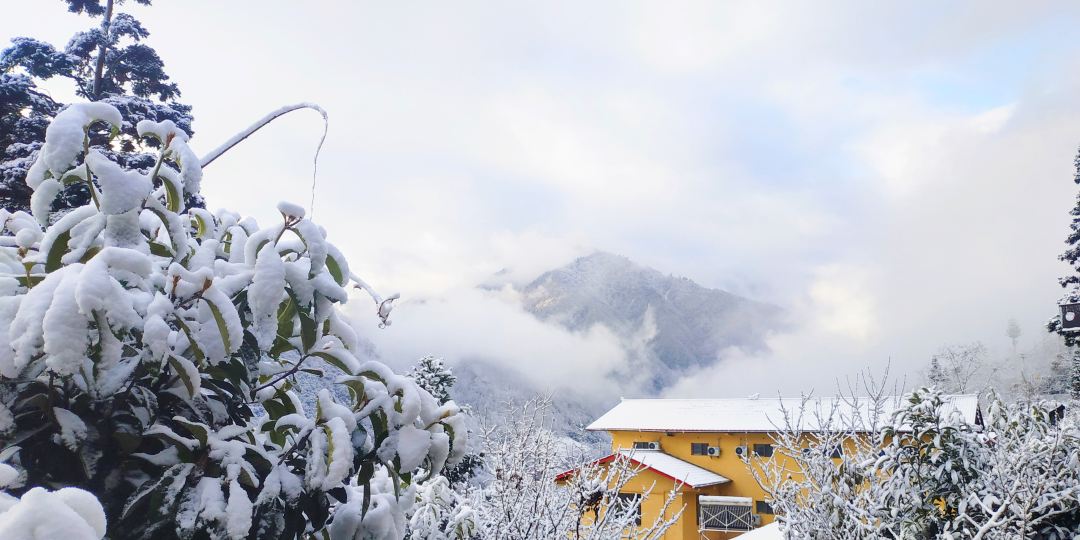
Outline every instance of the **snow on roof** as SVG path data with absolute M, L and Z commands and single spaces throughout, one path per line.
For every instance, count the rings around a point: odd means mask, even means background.
M 658 450 L 622 450 L 618 452 L 634 462 L 672 479 L 683 483 L 693 488 L 697 488 L 731 482 L 728 478 Z
M 660 431 L 683 432 L 773 432 L 786 427 L 785 409 L 792 427 L 812 432 L 822 425 L 845 427 L 851 425 L 858 426 L 860 431 L 870 431 L 878 428 L 873 423 L 873 402 L 868 398 L 858 398 L 810 397 L 800 417 L 801 398 L 689 399 L 625 399 L 587 427 L 590 431 Z M 978 415 L 978 400 L 976 395 L 944 395 L 946 414 L 957 413 L 968 423 L 976 423 Z M 883 408 L 877 416 L 878 422 L 888 420 L 902 403 L 902 397 L 894 396 L 886 399 Z M 826 421 L 831 415 L 832 423 Z
M 779 523 L 774 521 L 774 522 L 750 531 L 741 535 L 734 537 L 739 540 L 783 540 L 784 536 L 779 527 Z
M 698 488 L 731 482 L 728 478 L 660 451 L 652 450 L 620 450 L 619 454 L 630 460 L 634 466 L 640 466 L 676 481 L 681 482 L 693 488 Z M 615 459 L 616 454 L 612 454 L 594 461 L 595 465 L 609 463 Z M 576 473 L 578 469 L 571 469 L 556 476 L 558 482 Z

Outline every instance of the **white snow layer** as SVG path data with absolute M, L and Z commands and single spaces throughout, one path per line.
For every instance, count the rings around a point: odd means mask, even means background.
M 870 399 L 861 399 L 856 402 L 844 398 L 814 397 L 809 399 L 800 419 L 801 398 L 691 399 L 625 399 L 591 424 L 586 429 L 596 431 L 620 430 L 641 431 L 738 432 L 773 432 L 785 427 L 785 411 L 793 423 L 798 423 L 800 429 L 811 431 L 818 429 L 819 412 L 822 420 L 831 419 L 837 425 L 853 425 L 857 429 L 873 431 L 879 426 L 867 425 L 876 416 L 877 421 L 887 421 L 902 403 L 901 395 L 887 398 L 885 410 L 873 411 Z M 943 396 L 948 414 L 957 414 L 970 423 L 975 423 L 979 399 L 974 395 Z
M 0 538 L 7 540 L 99 540 L 104 537 L 106 529 L 106 517 L 101 505 L 91 493 L 75 488 L 64 488 L 54 492 L 50 492 L 38 486 L 24 494 L 16 503 L 0 514 Z

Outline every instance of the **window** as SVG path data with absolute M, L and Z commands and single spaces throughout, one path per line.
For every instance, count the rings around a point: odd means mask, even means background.
M 773 508 L 771 506 L 768 502 L 758 500 L 755 504 L 755 512 L 758 514 L 774 514 Z
M 630 493 L 618 493 L 615 499 L 615 503 L 619 509 L 631 509 L 632 514 L 634 517 L 634 524 L 640 526 L 641 524 L 641 495 Z
M 698 497 L 699 509 L 698 519 L 700 528 L 704 530 L 729 531 L 748 531 L 754 528 L 755 520 L 752 511 L 752 499 L 741 497 L 717 496 L 707 496 L 703 495 Z
M 660 446 L 658 442 L 648 441 L 634 441 L 633 445 L 633 449 L 642 450 L 651 450 L 656 449 Z
M 708 450 L 709 446 L 708 443 L 691 443 L 691 455 L 708 455 Z
M 842 445 L 838 444 L 832 446 L 829 450 L 829 454 L 831 458 L 841 458 L 843 454 L 843 450 Z
M 771 457 L 773 454 L 773 446 L 770 444 L 753 444 L 753 450 L 756 455 L 760 457 Z

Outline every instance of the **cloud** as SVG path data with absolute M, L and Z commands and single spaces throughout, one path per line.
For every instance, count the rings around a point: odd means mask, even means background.
M 446 358 L 452 365 L 476 361 L 495 364 L 525 377 L 543 391 L 570 389 L 598 400 L 617 397 L 619 389 L 616 385 L 598 384 L 614 371 L 626 365 L 629 359 L 623 342 L 607 328 L 598 325 L 585 332 L 570 332 L 558 326 L 544 323 L 522 310 L 516 293 L 507 288 L 499 292 L 468 288 L 455 291 L 435 299 L 406 302 L 394 309 L 392 326 L 377 331 L 366 313 L 367 303 L 351 302 L 353 316 L 364 337 L 373 343 L 384 361 L 399 368 L 406 368 L 425 355 L 432 354 Z
M 382 290 L 400 291 L 405 299 L 394 327 L 379 336 L 389 354 L 407 358 L 433 352 L 459 357 L 504 355 L 524 371 L 551 361 L 557 370 L 534 369 L 536 377 L 579 385 L 569 365 L 593 375 L 619 363 L 627 348 L 604 335 L 574 336 L 551 329 L 471 288 L 505 267 L 525 281 L 595 247 L 715 287 L 784 305 L 804 323 L 799 332 L 776 338 L 771 357 L 739 359 L 739 352 L 726 352 L 724 373 L 788 386 L 892 359 L 895 372 L 915 372 L 942 343 L 980 339 L 1003 347 L 1005 321 L 1015 316 L 1032 341 L 1056 299 L 1057 262 L 1075 193 L 1071 162 L 1080 133 L 1080 44 L 1069 38 L 1080 17 L 1076 3 L 1021 4 L 1013 2 L 882 4 L 840 0 L 815 4 L 680 2 L 661 5 L 627 2 L 407 6 L 359 2 L 275 3 L 260 6 L 195 0 L 152 6 L 128 5 L 152 32 L 150 39 L 196 113 L 194 148 L 210 149 L 250 122 L 284 103 L 315 100 L 330 111 L 330 132 L 320 163 L 314 216 L 346 254 L 354 270 Z M 309 200 L 310 160 L 321 129 L 317 115 L 298 112 L 268 127 L 207 169 L 204 187 L 209 202 L 272 222 L 278 200 Z M 36 35 L 60 44 L 89 23 L 50 3 L 24 2 L 7 7 L 0 36 Z

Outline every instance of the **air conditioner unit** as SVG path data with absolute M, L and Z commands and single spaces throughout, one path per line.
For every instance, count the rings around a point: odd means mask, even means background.
M 656 441 L 649 441 L 646 446 L 647 451 L 648 450 L 660 450 L 660 443 Z
M 761 525 L 762 519 L 761 515 L 755 514 L 753 515 L 752 516 L 752 523 L 754 527 L 757 527 Z
M 718 457 L 721 452 L 720 448 L 716 446 L 708 446 L 707 449 L 706 454 L 711 457 Z
M 748 451 L 748 447 L 745 445 L 735 447 L 735 452 L 737 456 L 742 457 L 748 457 L 749 452 Z

